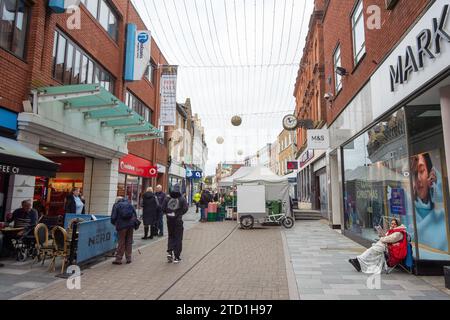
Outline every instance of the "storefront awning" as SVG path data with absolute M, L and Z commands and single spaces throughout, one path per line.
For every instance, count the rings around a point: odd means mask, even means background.
M 58 169 L 59 165 L 53 162 L 34 151 L 28 148 L 16 141 L 8 138 L 0 137 L 0 173 L 25 175 L 55 177 Z
M 100 85 L 96 84 L 84 84 L 80 85 L 75 85 L 47 87 L 37 89 L 39 103 L 47 103 L 57 101 L 64 103 L 65 110 L 75 110 L 83 113 L 86 120 L 93 120 L 101 122 L 101 126 L 105 128 L 113 128 L 115 134 L 121 134 L 126 136 L 128 141 L 133 141 L 157 139 L 162 137 L 162 133 L 150 123 L 146 121 L 143 117 L 131 109 L 124 103 Z

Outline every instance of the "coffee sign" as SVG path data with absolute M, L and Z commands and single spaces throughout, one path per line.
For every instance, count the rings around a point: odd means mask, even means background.
M 8 165 L 0 164 L 0 173 L 11 174 L 18 174 L 20 173 L 20 169 L 17 167 Z

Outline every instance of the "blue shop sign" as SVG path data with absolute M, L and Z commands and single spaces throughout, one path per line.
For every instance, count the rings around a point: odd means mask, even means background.
M 6 129 L 15 132 L 17 131 L 17 113 L 12 112 L 8 110 L 1 108 L 0 109 L 0 129 Z
M 56 13 L 63 13 L 66 11 L 65 6 L 65 1 L 67 0 L 49 0 L 49 4 L 48 5 L 51 10 Z
M 195 171 L 187 169 L 186 172 L 186 177 L 189 179 L 201 179 L 202 177 L 202 171 Z
M 76 256 L 76 263 L 79 264 L 87 261 L 95 257 L 101 256 L 115 249 L 117 245 L 118 239 L 117 231 L 115 229 L 114 225 L 111 224 L 110 216 L 95 215 L 96 220 L 91 220 L 92 216 L 87 214 L 83 215 L 71 214 L 66 214 L 64 225 L 66 230 L 70 221 L 77 218 L 84 219 L 85 221 L 78 224 L 78 240 Z

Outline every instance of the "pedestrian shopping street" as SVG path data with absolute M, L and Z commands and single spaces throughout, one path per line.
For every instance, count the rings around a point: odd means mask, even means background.
M 238 229 L 236 221 L 199 223 L 195 209 L 191 208 L 184 218 L 186 228 L 183 244 L 182 262 L 177 265 L 167 263 L 166 256 L 167 237 L 145 241 L 141 240 L 142 229 L 134 236 L 133 262 L 129 265 L 113 266 L 111 257 L 82 270 L 81 288 L 69 290 L 65 279 L 54 277 L 57 273 L 48 273 L 45 266 L 35 265 L 27 270 L 8 266 L 0 270 L 0 293 L 2 299 L 39 300 L 79 299 L 122 300 L 126 299 L 173 300 L 227 300 L 231 299 L 242 300 L 329 300 L 393 300 L 450 299 L 450 290 L 444 289 L 444 277 L 419 277 L 396 270 L 388 275 L 383 274 L 379 288 L 371 289 L 367 282 L 368 275 L 357 273 L 347 260 L 364 251 L 363 247 L 328 227 L 325 220 L 315 221 L 297 221 L 293 229 L 287 230 L 278 226 L 267 226 L 246 230 Z M 11 278 L 22 270 L 20 278 Z

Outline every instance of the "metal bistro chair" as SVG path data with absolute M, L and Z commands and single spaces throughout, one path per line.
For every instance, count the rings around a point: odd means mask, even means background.
M 62 264 L 61 273 L 63 273 L 65 268 L 66 262 L 68 258 L 69 254 L 67 238 L 67 233 L 65 229 L 61 227 L 57 226 L 58 227 L 53 228 L 52 233 L 54 241 L 54 250 L 52 262 L 51 266 L 55 271 L 56 259 L 57 257 L 61 257 L 63 260 L 62 259 Z
M 36 240 L 36 243 L 37 255 L 34 261 L 42 259 L 42 265 L 44 264 L 46 256 L 47 257 L 53 257 L 54 247 L 49 242 L 49 232 L 48 228 L 45 224 L 41 223 L 39 223 L 34 229 L 34 236 Z

